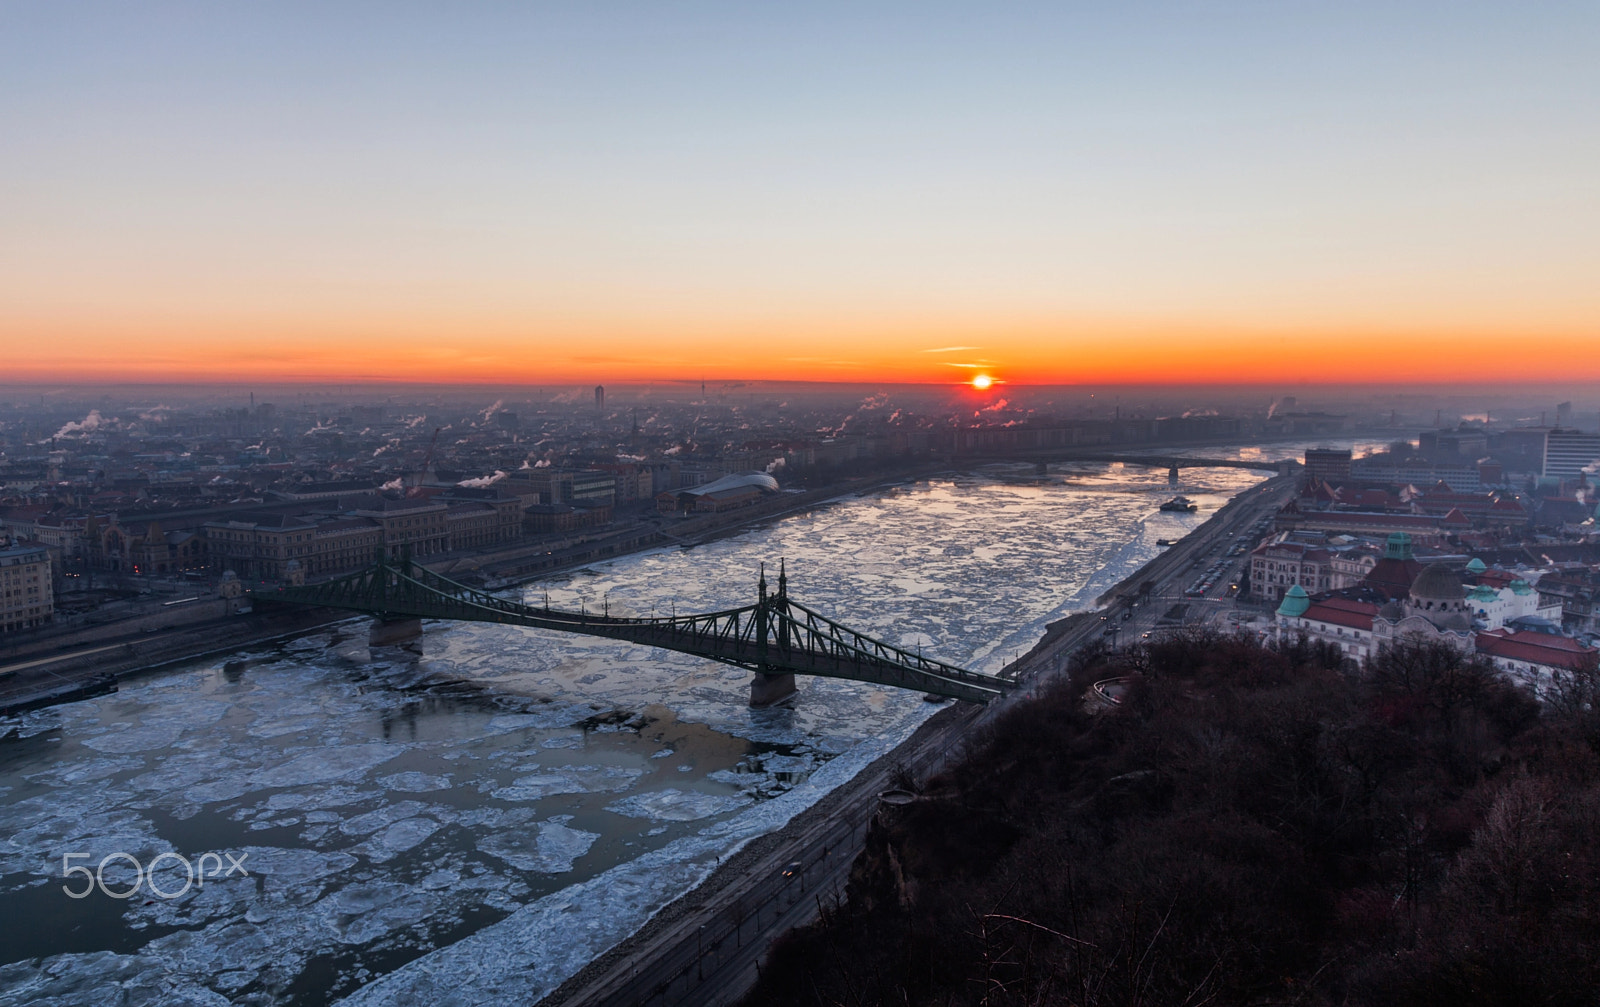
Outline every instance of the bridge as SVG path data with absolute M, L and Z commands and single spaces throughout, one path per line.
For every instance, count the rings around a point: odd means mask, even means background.
M 1097 454 L 1062 456 L 1061 461 L 1095 461 L 1116 462 L 1158 468 L 1176 469 L 1205 467 L 1246 469 L 1280 474 L 1286 462 L 1279 461 L 1222 459 L 1166 455 Z M 1298 464 L 1290 461 L 1289 465 L 1293 466 Z
M 1181 468 L 1231 468 L 1260 471 L 1278 475 L 1292 474 L 1300 464 L 1291 460 L 1280 461 L 1225 459 L 1189 456 L 1084 451 L 1080 449 L 1053 448 L 992 451 L 981 450 L 954 456 L 966 462 L 1033 462 L 1040 476 L 1047 474 L 1047 465 L 1052 462 L 1118 462 L 1131 465 L 1168 469 L 1170 478 L 1176 482 Z
M 397 624 L 418 632 L 423 618 L 519 625 L 621 640 L 698 656 L 753 671 L 751 706 L 764 706 L 780 701 L 795 692 L 794 676 L 800 674 L 860 681 L 982 703 L 1002 695 L 1013 685 L 1007 679 L 966 670 L 887 644 L 846 627 L 788 598 L 786 572 L 781 564 L 776 593 L 769 593 L 763 567 L 758 583 L 758 599 L 753 605 L 708 613 L 646 618 L 612 617 L 608 610 L 598 613 L 564 611 L 514 602 L 449 580 L 422 567 L 403 554 L 397 561 L 381 555 L 373 565 L 357 573 L 317 584 L 284 586 L 274 593 L 257 596 L 257 600 L 371 613 L 381 621 L 376 628 Z

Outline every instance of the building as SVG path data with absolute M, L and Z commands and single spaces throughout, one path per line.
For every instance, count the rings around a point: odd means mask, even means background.
M 1388 455 L 1372 458 L 1358 458 L 1351 463 L 1350 478 L 1359 482 L 1393 485 L 1419 485 L 1430 486 L 1442 481 L 1456 492 L 1474 492 L 1483 486 L 1483 471 L 1477 463 L 1444 463 L 1397 461 Z
M 1600 634 L 1600 566 L 1586 569 L 1572 569 L 1546 574 L 1537 581 L 1537 590 L 1544 604 L 1559 605 L 1561 610 L 1559 620 L 1569 632 Z
M 1375 600 L 1383 595 L 1367 591 L 1368 597 L 1323 596 L 1314 599 L 1298 585 L 1292 585 L 1275 613 L 1279 639 L 1299 635 L 1335 646 L 1350 660 L 1360 664 L 1370 660 L 1382 647 L 1408 643 L 1442 643 L 1462 653 L 1471 653 L 1474 647 L 1471 614 L 1460 577 L 1445 564 L 1435 563 L 1421 570 L 1402 599 L 1393 598 L 1381 604 Z
M 1363 584 L 1375 568 L 1383 555 L 1383 550 L 1370 545 L 1360 544 L 1352 548 L 1333 550 L 1330 561 L 1330 586 L 1334 591 Z
M 381 527 L 383 545 L 391 551 L 407 550 L 413 558 L 423 558 L 448 551 L 450 547 L 447 520 L 448 504 L 442 501 L 426 498 L 391 499 L 383 497 L 369 497 L 361 500 L 352 512 L 353 516 L 371 519 Z
M 652 468 L 646 465 L 631 463 L 595 465 L 595 471 L 608 473 L 613 476 L 614 484 L 615 503 L 622 504 L 651 499 L 654 495 L 655 486 Z
M 1419 435 L 1418 452 L 1435 463 L 1452 464 L 1474 463 L 1488 452 L 1488 436 L 1484 430 L 1471 428 L 1461 428 L 1454 430 L 1436 430 L 1424 431 Z
M 318 522 L 313 518 L 287 514 L 263 514 L 234 520 L 209 522 L 204 526 L 209 562 L 215 571 L 233 571 L 244 580 L 283 580 L 292 561 L 298 561 L 299 567 L 309 575 L 316 567 L 322 572 L 333 572 L 333 562 L 314 563 L 312 556 L 331 552 L 325 547 L 340 539 L 318 539 Z M 381 540 L 381 532 L 373 521 L 364 521 L 366 535 L 359 537 L 363 543 L 371 543 L 363 562 L 370 563 Z M 342 541 L 349 541 L 352 536 L 349 529 Z
M 1285 634 L 1300 635 L 1335 646 L 1351 661 L 1362 664 L 1375 653 L 1377 644 L 1374 626 L 1380 606 L 1373 602 L 1336 597 L 1314 600 L 1298 585 L 1293 585 L 1286 593 L 1277 611 L 1277 622 L 1280 641 Z
M 1543 693 L 1551 684 L 1555 675 L 1564 672 L 1594 670 L 1599 651 L 1570 638 L 1544 633 L 1499 629 L 1476 635 L 1476 651 L 1488 658 L 1495 667 L 1513 679 L 1533 689 L 1536 694 Z
M 1468 606 L 1478 627 L 1490 631 L 1502 629 L 1515 620 L 1529 618 L 1544 620 L 1559 626 L 1562 622 L 1562 605 L 1559 599 L 1544 597 L 1525 579 L 1503 571 L 1489 569 L 1481 560 L 1475 558 L 1466 566 Z
M 1306 449 L 1304 456 L 1306 475 L 1313 479 L 1342 485 L 1349 480 L 1351 473 L 1352 451 L 1348 449 L 1338 450 L 1324 448 Z
M 380 488 L 371 481 L 359 480 L 352 481 L 312 482 L 288 484 L 273 488 L 269 491 L 278 498 L 295 501 L 332 500 L 344 497 L 375 493 Z
M 182 571 L 205 569 L 208 563 L 206 538 L 189 530 L 166 532 L 156 520 L 123 524 L 116 513 L 111 513 L 103 523 L 93 514 L 86 516 L 82 530 L 83 554 L 91 567 L 146 576 L 160 576 Z
M 779 487 L 775 478 L 763 472 L 749 472 L 729 475 L 702 485 L 656 496 L 658 509 L 665 513 L 679 510 L 700 513 L 717 513 L 756 504 L 764 495 L 778 492 Z
M 507 477 L 506 483 L 529 487 L 538 492 L 542 504 L 588 504 L 598 506 L 614 506 L 617 496 L 617 476 L 608 471 L 542 468 L 520 470 Z
M 1250 592 L 1253 597 L 1269 602 L 1280 600 L 1291 585 L 1299 586 L 1308 593 L 1325 592 L 1332 588 L 1332 553 L 1327 549 L 1290 541 L 1278 541 L 1257 547 L 1251 554 Z
M 1274 524 L 1279 530 L 1294 529 L 1371 536 L 1380 536 L 1403 533 L 1423 544 L 1439 544 L 1447 534 L 1441 527 L 1441 518 L 1423 514 L 1328 510 L 1324 511 L 1303 511 L 1294 500 L 1279 511 Z M 1522 511 L 1522 519 L 1526 522 L 1526 513 Z
M 608 505 L 591 506 L 558 504 L 540 504 L 527 507 L 524 518 L 524 526 L 530 534 L 545 534 L 574 531 L 606 525 L 612 518 L 612 508 Z
M 1593 434 L 1571 429 L 1555 428 L 1547 432 L 1542 473 L 1547 478 L 1574 478 L 1587 467 L 1600 463 L 1600 434 Z
M 597 385 L 594 391 L 594 404 L 596 411 L 603 411 L 605 407 L 605 391 L 603 385 Z
M 446 528 L 449 551 L 480 548 L 515 540 L 521 535 L 525 503 L 518 492 L 503 489 L 498 484 L 485 487 L 454 487 L 437 498 L 447 503 Z
M 1404 599 L 1392 600 L 1381 607 L 1373 621 L 1373 650 L 1381 646 L 1415 642 L 1444 644 L 1462 653 L 1471 653 L 1473 649 L 1472 613 L 1467 601 L 1465 588 L 1458 574 L 1445 563 L 1434 563 L 1425 567 L 1417 576 Z
M 0 549 L 0 634 L 38 627 L 52 621 L 54 608 L 51 559 L 49 549 L 41 545 L 16 545 Z

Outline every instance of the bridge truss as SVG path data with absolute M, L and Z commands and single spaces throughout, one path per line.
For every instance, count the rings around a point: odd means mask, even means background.
M 608 613 L 570 612 L 513 601 L 443 578 L 403 556 L 396 561 L 381 556 L 373 566 L 344 577 L 312 585 L 287 586 L 257 600 L 366 612 L 386 620 L 429 618 L 519 625 L 621 640 L 698 656 L 770 676 L 802 674 L 861 681 L 982 703 L 1002 695 L 1013 684 L 1007 679 L 962 669 L 880 641 L 849 628 L 787 597 L 786 574 L 781 567 L 776 592 L 770 594 L 763 570 L 758 583 L 758 600 L 750 606 L 707 613 L 646 618 L 611 617 Z

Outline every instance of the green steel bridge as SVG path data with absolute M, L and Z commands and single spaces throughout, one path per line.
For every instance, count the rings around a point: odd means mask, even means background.
M 257 596 L 257 600 L 370 613 L 386 623 L 439 619 L 509 624 L 616 639 L 698 656 L 753 671 L 751 705 L 768 705 L 794 693 L 793 675 L 811 675 L 867 682 L 982 703 L 1002 695 L 1012 684 L 1008 679 L 965 670 L 868 637 L 790 599 L 782 566 L 775 593 L 769 593 L 763 568 L 754 605 L 708 613 L 646 618 L 628 618 L 539 607 L 501 598 L 439 576 L 402 556 L 397 560 L 381 557 L 370 567 L 347 576 L 312 585 L 284 586 L 274 593 Z

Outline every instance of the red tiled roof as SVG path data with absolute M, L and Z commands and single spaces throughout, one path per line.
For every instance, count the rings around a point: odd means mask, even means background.
M 1380 591 L 1390 598 L 1402 597 L 1408 593 L 1412 584 L 1423 567 L 1422 563 L 1414 559 L 1404 561 L 1385 557 L 1379 560 L 1363 579 L 1363 583 Z
M 1595 649 L 1585 646 L 1570 638 L 1549 634 L 1525 631 L 1510 631 L 1501 629 L 1478 634 L 1476 638 L 1476 649 L 1493 657 L 1557 667 L 1577 669 L 1591 655 L 1596 653 Z
M 1470 522 L 1467 517 L 1463 514 L 1459 508 L 1452 508 L 1443 518 L 1441 523 L 1445 525 L 1470 526 Z
M 1339 598 L 1331 598 L 1319 601 L 1314 601 L 1300 618 L 1342 626 L 1365 630 L 1371 630 L 1379 607 L 1374 604 Z

